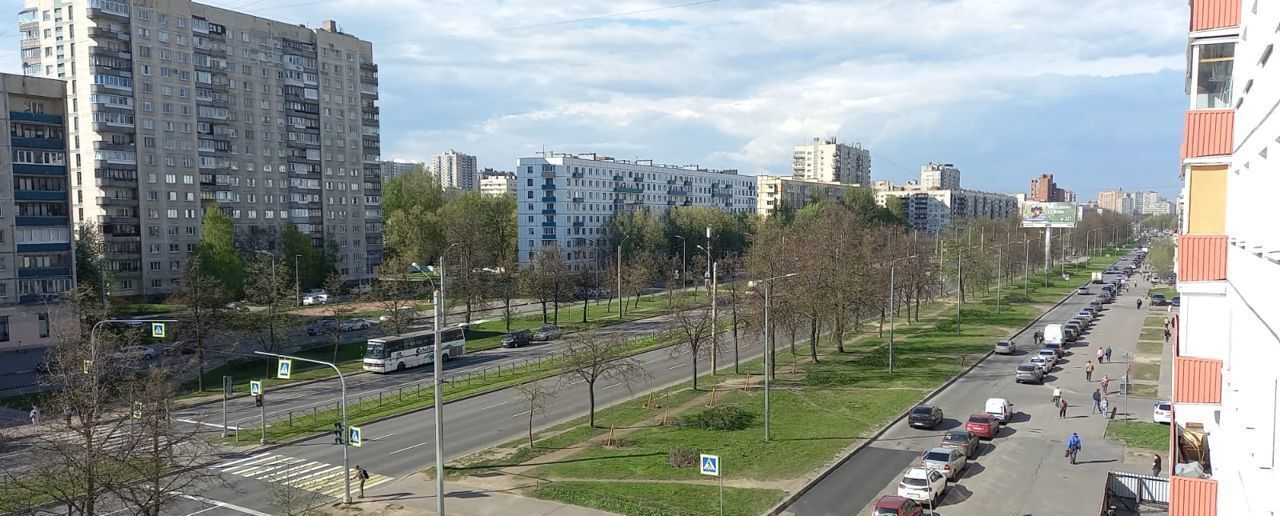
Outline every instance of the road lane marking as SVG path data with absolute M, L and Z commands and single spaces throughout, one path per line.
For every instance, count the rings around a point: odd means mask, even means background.
M 678 368 L 683 366 L 686 364 L 680 363 L 682 364 L 677 364 L 668 368 L 670 370 Z
M 394 451 L 389 453 L 389 455 L 393 455 L 416 448 L 422 446 L 429 444 L 431 444 L 427 442 L 423 442 L 415 445 L 409 446 L 409 447 Z
M 525 412 L 518 413 L 513 415 L 512 418 L 519 417 L 525 415 L 530 414 L 531 411 L 523 411 Z
M 616 383 L 616 384 L 611 385 L 603 388 L 602 390 L 607 390 L 611 388 L 616 387 L 623 384 L 619 383 Z
M 649 365 L 659 360 L 656 359 L 648 361 L 644 362 L 643 362 L 639 365 Z
M 206 422 L 188 419 L 180 418 L 174 418 L 174 422 L 175 421 L 191 424 L 202 425 L 221 429 L 224 427 L 220 424 Z M 226 427 L 229 430 L 240 430 L 240 428 L 231 424 Z
M 501 406 L 506 404 L 510 401 L 504 401 L 499 403 L 484 407 L 479 409 L 479 411 L 484 411 L 493 408 Z
M 392 436 L 396 435 L 396 431 L 388 434 L 376 437 L 377 438 L 365 438 L 364 441 L 373 442 L 389 438 Z
M 198 496 L 182 494 L 181 496 L 188 499 L 217 506 L 253 516 L 272 516 L 272 515 L 232 504 Z
M 272 454 L 267 454 L 259 454 L 225 463 L 217 465 L 216 467 L 223 468 L 227 468 L 243 462 L 270 456 Z

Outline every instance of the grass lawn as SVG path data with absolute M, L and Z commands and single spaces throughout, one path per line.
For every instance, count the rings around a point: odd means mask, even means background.
M 162 304 L 134 303 L 129 304 L 116 304 L 111 307 L 113 316 L 142 316 L 169 313 L 183 309 L 180 305 Z
M 591 301 L 587 309 L 587 322 L 583 324 L 583 305 L 579 303 L 562 303 L 559 310 L 558 325 L 566 331 L 577 331 L 662 315 L 682 307 L 707 300 L 705 294 L 696 298 L 689 292 L 675 293 L 670 300 L 665 293 L 642 296 L 636 308 L 633 298 L 628 298 L 623 317 L 619 319 L 617 315 L 618 304 L 616 300 L 612 303 Z M 486 322 L 471 326 L 468 331 L 468 349 L 477 351 L 499 347 L 507 327 L 500 313 L 491 312 Z M 534 330 L 544 325 L 540 306 L 537 311 L 515 317 L 511 321 L 511 330 L 529 329 Z M 552 305 L 547 304 L 547 324 L 555 324 L 557 319 Z
M 1139 340 L 1155 341 L 1163 342 L 1164 336 L 1164 331 L 1163 326 L 1157 328 L 1147 327 L 1143 329 L 1139 337 Z
M 1139 354 L 1151 355 L 1158 357 L 1162 355 L 1163 349 L 1163 345 L 1158 342 L 1145 342 L 1141 341 L 1137 343 L 1137 350 Z
M 544 484 L 531 493 L 538 498 L 563 502 L 633 516 L 662 516 L 676 514 L 692 516 L 719 514 L 719 488 L 710 482 L 699 484 L 596 482 L 567 481 Z M 723 492 L 725 510 L 724 515 L 741 516 L 761 514 L 780 501 L 784 495 L 783 491 L 763 489 L 725 488 Z
M 1173 296 L 1174 297 L 1180 296 L 1175 289 L 1170 287 L 1159 287 L 1151 289 L 1151 296 L 1154 296 L 1158 294 L 1161 294 L 1165 296 L 1167 300 L 1172 300 Z
M 1160 375 L 1160 361 L 1154 361 L 1152 362 L 1137 362 L 1133 363 L 1133 377 L 1138 380 L 1143 380 L 1154 381 L 1159 379 Z
M 1162 333 L 1164 326 L 1165 317 L 1162 315 L 1154 315 L 1148 314 L 1144 321 L 1144 328 L 1152 328 L 1159 329 Z
M 1155 399 L 1158 394 L 1158 385 L 1140 384 L 1130 384 L 1130 396 L 1135 397 L 1151 399 Z
M 1108 423 L 1106 434 L 1107 438 L 1119 441 L 1132 448 L 1139 448 L 1149 450 L 1167 450 L 1170 443 L 1170 429 L 1168 425 L 1146 422 L 1118 420 L 1113 420 Z
M 333 370 L 329 367 L 303 362 L 295 362 L 290 380 L 274 379 L 276 359 L 268 356 L 260 359 L 239 359 L 206 371 L 204 378 L 205 391 L 195 393 L 196 385 L 194 381 L 186 386 L 197 395 L 204 395 L 222 392 L 222 376 L 232 376 L 235 392 L 248 392 L 248 385 L 250 380 L 262 380 L 266 388 L 290 383 L 334 376 Z M 339 347 L 337 355 L 337 366 L 346 374 L 361 370 L 362 366 L 360 360 L 364 351 L 365 341 L 348 341 Z M 334 359 L 332 344 L 326 344 L 318 347 L 292 353 L 293 355 L 317 360 L 330 361 Z

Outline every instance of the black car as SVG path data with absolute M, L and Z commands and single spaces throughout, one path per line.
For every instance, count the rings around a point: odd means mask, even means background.
M 943 411 L 938 407 L 930 405 L 918 405 L 911 410 L 908 417 L 908 422 L 911 427 L 917 428 L 934 429 L 943 419 Z
M 1070 326 L 1063 327 L 1063 337 L 1066 342 L 1077 342 L 1079 335 L 1078 331 L 1074 328 Z
M 501 346 L 505 348 L 514 348 L 527 345 L 532 343 L 533 337 L 532 331 L 526 329 L 509 333 L 501 340 Z
M 1154 306 L 1166 306 L 1168 303 L 1166 296 L 1162 294 L 1153 294 L 1151 297 L 1150 305 Z
M 1174 296 L 1170 301 L 1170 305 L 1175 307 L 1179 307 L 1180 305 L 1180 296 Z

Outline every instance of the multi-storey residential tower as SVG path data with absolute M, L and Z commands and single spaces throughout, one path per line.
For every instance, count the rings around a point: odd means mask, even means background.
M 441 188 L 467 190 L 478 190 L 479 182 L 476 157 L 451 150 L 434 157 L 430 165 L 430 173 L 437 178 L 440 183 Z
M 6 105 L 0 112 L 12 136 L 3 140 L 6 147 L 4 154 L 13 157 L 0 176 L 0 214 L 8 214 L 0 219 L 0 350 L 49 344 L 56 335 L 54 326 L 65 322 L 67 331 L 74 331 L 75 315 L 57 303 L 64 294 L 74 289 L 72 242 L 68 188 L 65 100 L 66 86 L 63 81 L 6 74 L 0 74 L 0 97 Z
M 869 150 L 862 148 L 860 144 L 850 145 L 838 143 L 835 137 L 824 140 L 814 137 L 812 144 L 796 145 L 793 156 L 793 178 L 799 180 L 826 182 L 835 182 L 849 184 L 869 185 L 871 180 L 871 159 Z
M 996 220 L 1014 216 L 1018 213 L 1018 199 L 1009 195 L 963 189 L 951 190 L 924 189 L 910 183 L 903 188 L 894 188 L 890 183 L 887 188 L 876 189 L 876 203 L 882 207 L 889 207 L 891 202 L 900 202 L 908 223 L 915 229 L 931 235 L 940 234 L 952 221 L 983 219 Z
M 928 190 L 957 190 L 961 188 L 960 183 L 960 170 L 949 163 L 933 163 L 931 162 L 921 166 L 920 183 L 921 187 Z
M 548 152 L 545 156 L 521 158 L 516 162 L 519 260 L 522 265 L 528 264 L 540 247 L 556 246 L 562 253 L 571 271 L 592 270 L 602 265 L 601 260 L 610 256 L 608 226 L 613 215 L 634 210 L 649 210 L 660 214 L 673 207 L 705 206 L 741 215 L 756 210 L 756 181 L 754 177 L 738 175 L 736 170 L 715 171 L 692 166 L 655 165 L 651 160 L 627 161 L 591 154 L 570 155 Z
M 30 0 L 19 16 L 25 74 L 67 79 L 74 222 L 99 226 L 105 240 L 107 267 L 114 278 L 111 293 L 126 296 L 162 296 L 177 282 L 186 259 L 199 237 L 203 211 L 214 204 L 232 219 L 244 249 L 275 249 L 284 223 L 292 222 L 318 246 L 337 249 L 338 271 L 351 281 L 373 277 L 382 255 L 380 196 L 378 85 L 371 44 L 344 33 L 330 20 L 317 30 L 184 0 L 155 0 L 133 5 L 115 0 L 94 0 L 71 4 L 57 0 Z
M 381 180 L 386 181 L 394 178 L 411 171 L 421 169 L 425 171 L 426 167 L 425 163 L 397 160 L 391 161 L 383 161 L 380 163 L 381 169 Z

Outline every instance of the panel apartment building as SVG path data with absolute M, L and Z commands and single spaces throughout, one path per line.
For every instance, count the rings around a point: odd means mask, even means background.
M 1280 515 L 1276 487 L 1280 485 L 1280 374 L 1273 365 L 1280 359 L 1280 301 L 1274 293 L 1280 282 L 1280 238 L 1269 210 L 1271 195 L 1280 184 L 1279 165 L 1267 153 L 1280 136 L 1280 115 L 1273 111 L 1280 98 L 1280 60 L 1272 60 L 1280 9 L 1275 3 L 1234 0 L 1191 0 L 1187 85 L 1190 93 L 1181 152 L 1182 210 L 1176 257 L 1180 306 L 1172 310 L 1175 327 L 1172 394 L 1174 409 L 1169 463 L 1174 468 L 1169 487 L 1171 516 Z
M 892 181 L 882 180 L 873 182 L 877 204 L 882 207 L 889 207 L 891 202 L 900 202 L 908 223 L 913 229 L 932 235 L 938 235 L 955 220 L 982 219 L 1000 219 L 1013 216 L 1018 213 L 1019 201 L 1015 196 L 965 189 L 961 188 L 960 170 L 951 164 L 928 163 L 922 166 L 919 181 L 910 181 L 903 185 L 896 185 Z
M 811 144 L 797 145 L 793 154 L 793 178 L 798 180 L 852 184 L 867 186 L 871 180 L 871 160 L 870 151 L 859 144 L 851 145 L 838 143 L 836 138 L 832 137 L 827 139 L 814 138 Z
M 0 74 L 0 97 L 6 105 L 0 111 L 10 129 L 10 138 L 4 139 L 5 153 L 12 158 L 0 178 L 0 351 L 51 344 L 59 324 L 67 324 L 67 331 L 74 331 L 75 319 L 68 306 L 56 304 L 64 294 L 74 289 L 72 235 L 69 213 L 65 100 L 65 84 L 59 80 Z
M 756 208 L 756 178 L 737 174 L 736 170 L 710 170 L 697 167 L 654 164 L 651 160 L 625 161 L 594 154 L 570 154 L 548 153 L 544 156 L 518 159 L 516 173 L 519 234 L 519 259 L 522 266 L 528 264 L 541 247 L 554 246 L 560 249 L 571 271 L 588 271 L 602 265 L 600 261 L 610 256 L 608 226 L 612 215 L 633 210 L 647 210 L 663 214 L 670 208 L 699 206 L 712 207 L 735 214 L 752 213 Z
M 188 255 L 198 241 L 204 208 L 215 204 L 233 220 L 244 248 L 276 250 L 282 225 L 291 221 L 318 246 L 338 249 L 338 271 L 351 281 L 374 277 L 382 255 L 380 149 L 377 70 L 370 43 L 341 32 L 332 20 L 316 30 L 184 0 L 154 0 L 132 4 L 114 0 L 93 0 L 71 3 L 58 0 L 29 0 L 19 16 L 24 74 L 64 79 L 69 100 L 68 123 L 73 220 L 77 224 L 97 224 L 105 238 L 107 266 L 113 276 L 112 294 L 122 296 L 160 296 L 177 283 Z

